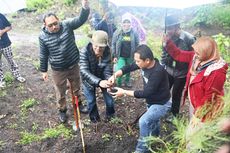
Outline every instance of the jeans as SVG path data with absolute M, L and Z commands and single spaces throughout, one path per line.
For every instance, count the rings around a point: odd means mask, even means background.
M 136 151 L 139 152 L 144 153 L 149 151 L 146 145 L 144 138 L 150 136 L 159 136 L 160 132 L 160 119 L 165 116 L 168 111 L 169 111 L 171 107 L 171 103 L 169 100 L 166 104 L 162 105 L 157 104 L 149 105 L 147 110 L 139 120 L 139 125 L 140 129 L 138 142 L 136 147 Z
M 98 112 L 98 108 L 96 102 L 96 87 L 92 88 L 94 89 L 90 89 L 85 85 L 83 83 L 83 92 L 87 102 L 88 112 L 89 110 L 89 116 L 91 121 L 96 121 L 100 120 L 100 117 Z M 113 116 L 115 112 L 114 107 L 114 101 L 112 97 L 107 91 L 107 89 L 101 88 L 105 104 L 106 104 L 106 117 Z

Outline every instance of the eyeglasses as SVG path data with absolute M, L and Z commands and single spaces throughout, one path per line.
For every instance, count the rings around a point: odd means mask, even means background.
M 60 23 L 59 22 L 56 22 L 46 25 L 50 28 L 54 26 L 56 26 Z

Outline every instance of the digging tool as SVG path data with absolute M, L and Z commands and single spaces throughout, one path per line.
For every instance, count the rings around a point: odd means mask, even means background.
M 127 129 L 128 131 L 132 131 L 133 128 L 138 121 L 141 117 L 146 111 L 143 111 L 143 112 L 139 114 L 133 122 L 127 124 Z
M 80 112 L 79 107 L 78 98 L 79 97 L 75 96 L 75 100 L 76 104 L 75 102 L 77 110 L 78 121 L 80 126 L 79 125 L 81 137 L 82 142 L 83 152 L 83 153 L 87 152 L 85 150 L 85 146 L 83 134 L 82 126 L 80 116 Z
M 74 115 L 75 125 L 76 123 L 76 129 L 80 128 L 79 127 L 78 119 L 77 114 L 77 108 L 75 104 L 75 97 L 73 91 L 72 84 L 70 82 L 69 80 L 69 82 L 70 88 L 69 86 L 72 98 L 73 111 Z

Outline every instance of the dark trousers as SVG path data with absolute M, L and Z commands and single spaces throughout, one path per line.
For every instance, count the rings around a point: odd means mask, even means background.
M 183 90 L 185 85 L 186 79 L 187 78 L 177 78 L 170 75 L 168 75 L 169 81 L 169 86 L 171 91 L 172 88 L 172 106 L 171 111 L 174 116 L 178 115 L 180 110 L 180 104 Z

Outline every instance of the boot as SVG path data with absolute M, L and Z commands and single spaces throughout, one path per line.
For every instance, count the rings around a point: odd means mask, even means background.
M 59 110 L 59 119 L 61 123 L 65 123 L 67 120 L 67 115 L 66 114 L 67 110 Z
M 81 103 L 79 105 L 79 109 L 81 113 L 86 114 L 88 114 L 88 110 L 87 106 L 86 106 Z

